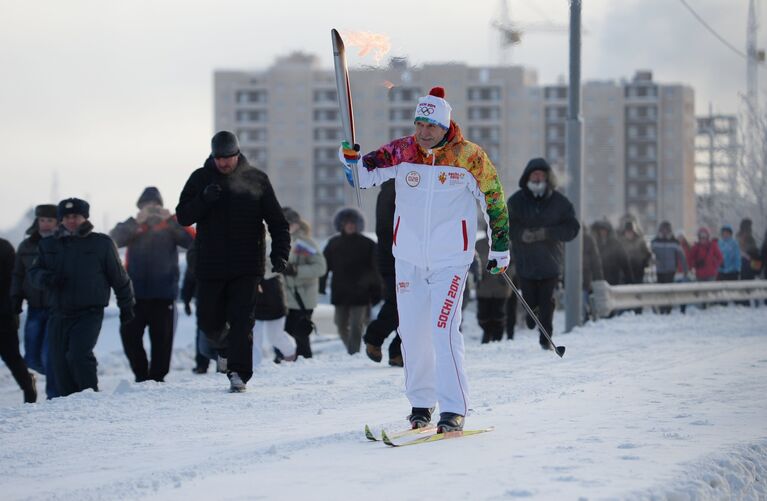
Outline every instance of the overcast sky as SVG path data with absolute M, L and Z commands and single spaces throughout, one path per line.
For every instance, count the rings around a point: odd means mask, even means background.
M 60 195 L 86 197 L 92 204 L 91 218 L 99 231 L 134 213 L 136 200 L 144 186 L 158 185 L 169 207 L 175 207 L 182 184 L 207 155 L 212 128 L 212 73 L 214 69 L 264 69 L 277 57 L 296 50 L 318 53 L 324 66 L 332 67 L 329 29 L 362 30 L 390 35 L 393 56 L 407 56 L 412 63 L 455 61 L 476 65 L 496 64 L 497 56 L 489 24 L 499 10 L 499 0 L 446 1 L 440 0 L 367 2 L 339 0 L 279 2 L 232 0 L 133 0 L 119 3 L 99 0 L 0 0 L 0 144 L 3 154 L 0 196 L 0 229 L 12 226 L 34 204 L 50 202 L 53 173 L 58 173 Z M 706 112 L 711 102 L 716 112 L 737 112 L 739 95 L 745 89 L 745 61 L 709 34 L 677 0 L 584 0 L 583 79 L 629 79 L 636 69 L 652 69 L 658 82 L 688 84 L 695 88 L 697 112 Z M 541 84 L 567 76 L 567 34 L 529 34 L 511 54 L 512 63 L 537 68 Z M 725 38 L 745 52 L 747 0 L 687 0 Z M 565 0 L 508 0 L 512 19 L 522 24 L 549 21 L 567 26 L 569 3 Z M 761 71 L 760 79 L 767 84 L 767 71 Z M 766 36 L 759 34 L 761 48 Z

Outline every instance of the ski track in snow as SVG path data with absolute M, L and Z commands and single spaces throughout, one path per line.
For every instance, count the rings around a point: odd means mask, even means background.
M 180 316 L 171 373 L 165 383 L 135 383 L 120 346 L 115 309 L 109 310 L 97 348 L 101 393 L 86 392 L 33 405 L 20 405 L 21 394 L 6 369 L 0 370 L 0 490 L 2 499 L 356 499 L 670 499 L 767 499 L 767 308 L 719 307 L 703 311 L 688 307 L 688 315 L 627 315 L 597 322 L 555 339 L 568 347 L 564 360 L 537 348 L 537 334 L 520 328 L 515 341 L 479 346 L 480 333 L 472 311 L 465 311 L 466 358 L 473 404 L 466 428 L 495 426 L 493 433 L 395 450 L 363 438 L 363 424 L 395 430 L 405 427 L 409 406 L 403 394 L 403 370 L 369 361 L 363 354 L 347 356 L 332 328 L 330 306 L 320 306 L 317 314 L 322 336 L 312 339 L 316 358 L 276 366 L 266 357 L 243 394 L 229 394 L 225 375 L 192 375 L 194 319 Z M 554 332 L 561 332 L 563 317 L 557 314 Z M 44 392 L 44 377 L 38 378 L 38 391 Z

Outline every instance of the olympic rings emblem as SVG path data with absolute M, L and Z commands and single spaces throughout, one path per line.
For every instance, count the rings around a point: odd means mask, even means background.
M 433 107 L 429 107 L 424 105 L 419 107 L 419 113 L 422 115 L 428 116 L 434 113 L 434 111 L 435 111 Z

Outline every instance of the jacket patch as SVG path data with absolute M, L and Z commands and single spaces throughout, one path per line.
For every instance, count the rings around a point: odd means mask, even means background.
M 397 293 L 405 293 L 410 292 L 410 282 L 406 281 L 400 281 L 398 282 L 397 283 Z
M 447 178 L 446 174 L 445 172 L 441 172 L 438 177 L 439 182 L 442 184 L 444 184 Z
M 420 174 L 416 171 L 412 171 L 407 174 L 405 179 L 407 184 L 412 187 L 416 187 L 420 184 L 421 178 Z

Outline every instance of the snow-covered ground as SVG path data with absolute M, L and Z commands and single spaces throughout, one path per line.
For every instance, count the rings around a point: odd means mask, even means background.
M 246 394 L 228 394 L 226 377 L 216 374 L 192 375 L 194 320 L 180 317 L 172 369 L 166 383 L 135 384 L 120 346 L 114 309 L 106 320 L 98 346 L 101 393 L 88 392 L 33 405 L 20 405 L 21 395 L 4 367 L 0 368 L 0 497 L 4 499 L 120 499 L 124 498 L 189 499 L 515 499 L 767 499 L 767 308 L 716 308 L 666 316 L 632 314 L 591 324 L 557 340 L 568 347 L 564 360 L 538 348 L 535 333 L 522 329 L 514 341 L 482 346 L 473 313 L 468 310 L 464 324 L 473 407 L 466 428 L 495 426 L 493 433 L 396 450 L 366 440 L 361 432 L 364 424 L 401 430 L 410 407 L 403 395 L 403 370 L 371 362 L 362 354 L 346 356 L 332 327 L 330 307 L 319 307 L 321 336 L 314 338 L 315 358 L 291 364 L 266 363 L 257 370 Z M 555 331 L 561 331 L 562 317 L 556 317 Z

